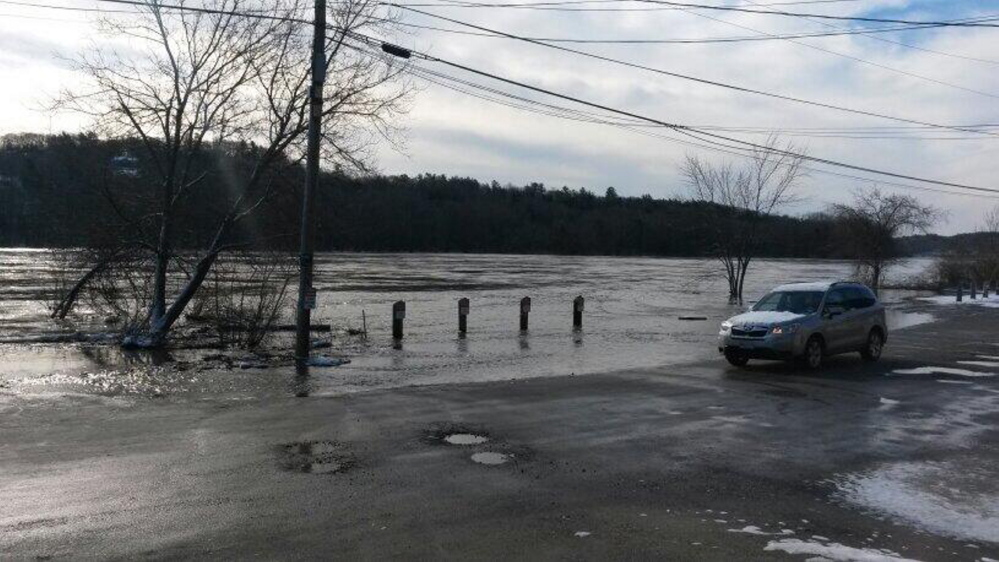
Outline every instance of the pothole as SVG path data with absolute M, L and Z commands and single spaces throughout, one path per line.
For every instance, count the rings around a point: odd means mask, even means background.
M 282 465 L 286 470 L 312 474 L 332 474 L 345 472 L 351 468 L 355 462 L 353 457 L 344 445 L 335 441 L 323 440 L 318 441 L 296 442 L 282 446 L 283 457 Z
M 485 436 L 468 433 L 455 433 L 446 436 L 443 440 L 449 444 L 463 446 L 476 445 L 488 442 L 489 438 Z
M 471 455 L 471 460 L 477 463 L 487 465 L 499 465 L 504 464 L 511 459 L 512 455 L 494 452 L 480 452 Z

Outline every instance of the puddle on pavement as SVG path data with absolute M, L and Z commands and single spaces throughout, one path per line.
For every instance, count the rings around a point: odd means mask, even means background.
M 312 474 L 332 474 L 344 472 L 351 468 L 354 463 L 353 457 L 343 444 L 334 441 L 322 440 L 287 444 L 282 447 L 283 453 L 282 465 L 286 470 Z
M 480 452 L 471 455 L 471 460 L 477 463 L 487 465 L 499 465 L 504 464 L 510 460 L 511 455 L 493 452 Z
M 489 438 L 484 436 L 468 433 L 456 433 L 445 436 L 444 441 L 449 444 L 463 446 L 476 445 L 484 443 L 489 441 Z

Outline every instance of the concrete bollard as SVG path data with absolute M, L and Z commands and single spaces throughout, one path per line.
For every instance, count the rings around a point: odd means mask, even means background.
M 582 328 L 582 317 L 584 309 L 584 299 L 581 295 L 576 297 L 573 301 L 573 327 L 577 329 Z
M 394 339 L 402 339 L 404 335 L 404 321 L 406 314 L 406 306 L 404 301 L 398 301 L 393 304 L 392 310 L 393 312 L 392 334 Z
M 977 298 L 977 286 L 976 281 L 972 280 L 970 284 L 970 296 L 971 300 L 976 300 Z
M 459 333 L 463 335 L 467 333 L 467 317 L 469 313 L 470 306 L 470 302 L 468 298 L 461 298 L 458 302 L 458 307 Z
M 525 297 L 521 299 L 520 306 L 520 330 L 524 332 L 528 331 L 529 323 L 529 315 L 531 308 L 531 297 Z
M 956 300 L 958 302 L 962 302 L 963 300 L 963 284 L 959 283 L 957 287 Z

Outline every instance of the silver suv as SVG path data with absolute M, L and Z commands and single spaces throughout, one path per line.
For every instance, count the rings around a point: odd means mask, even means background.
M 849 282 L 824 282 L 820 283 L 798 283 L 779 286 L 762 298 L 747 312 L 733 317 L 722 323 L 719 335 L 718 349 L 733 366 L 745 366 L 750 359 L 800 359 L 811 369 L 819 369 L 825 356 L 858 351 L 866 361 L 877 361 L 888 338 L 884 307 L 870 289 L 862 284 Z

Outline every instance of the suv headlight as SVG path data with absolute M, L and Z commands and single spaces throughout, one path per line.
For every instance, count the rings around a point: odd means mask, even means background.
M 728 321 L 721 322 L 720 333 L 725 334 L 729 333 L 731 329 L 732 325 L 732 323 Z
M 788 325 L 782 325 L 774 326 L 770 332 L 774 335 L 778 335 L 791 334 L 796 332 L 799 327 L 799 324 L 792 324 Z

